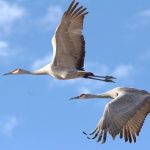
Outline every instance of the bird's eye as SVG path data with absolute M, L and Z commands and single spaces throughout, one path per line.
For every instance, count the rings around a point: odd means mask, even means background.
M 118 94 L 120 93 L 116 93 L 116 96 L 120 95 Z

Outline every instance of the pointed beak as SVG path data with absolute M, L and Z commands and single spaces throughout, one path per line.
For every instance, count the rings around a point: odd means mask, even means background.
M 9 72 L 4 74 L 3 75 L 3 76 L 7 75 L 11 75 L 13 73 Z
M 79 96 L 75 96 L 77 97 L 73 97 L 68 100 L 70 100 L 79 99 Z

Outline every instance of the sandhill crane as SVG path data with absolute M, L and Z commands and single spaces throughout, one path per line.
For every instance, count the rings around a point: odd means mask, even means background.
M 86 78 L 108 82 L 113 82 L 114 77 L 112 76 L 97 76 L 92 73 L 93 72 L 88 72 L 84 71 L 84 67 L 85 47 L 85 43 L 84 38 L 82 33 L 83 25 L 83 21 L 86 14 L 88 14 L 85 7 L 81 6 L 79 8 L 79 2 L 76 2 L 76 0 L 73 0 L 68 9 L 64 14 L 62 17 L 61 22 L 57 28 L 55 33 L 52 39 L 53 51 L 53 56 L 52 63 L 48 64 L 42 68 L 38 70 L 33 71 L 29 71 L 22 69 L 16 69 L 8 73 L 7 73 L 3 75 L 7 75 L 14 74 L 12 75 L 21 74 L 44 75 L 49 75 L 58 79 L 62 79 L 63 80 L 67 79 L 82 78 L 80 77 Z
M 110 98 L 112 99 L 105 107 L 104 113 L 95 129 L 91 134 L 87 134 L 86 132 L 82 132 L 90 139 L 94 139 L 97 138 L 97 142 L 101 142 L 104 143 L 106 142 L 107 134 L 108 133 L 115 139 L 116 135 L 120 134 L 120 138 L 124 138 L 125 142 L 129 141 L 131 143 L 132 141 L 136 142 L 136 138 L 139 134 L 143 124 L 146 117 L 150 111 L 150 95 L 147 91 L 124 87 L 117 87 L 105 93 L 96 95 L 88 94 L 82 94 L 79 96 L 70 99 L 80 99 L 101 98 Z

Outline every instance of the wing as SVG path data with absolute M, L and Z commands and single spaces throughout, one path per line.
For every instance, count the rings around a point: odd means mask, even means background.
M 89 12 L 86 12 L 86 8 L 85 8 L 82 6 L 78 7 L 78 5 L 79 3 L 74 0 L 73 0 L 68 9 L 64 14 L 62 18 L 61 22 L 57 29 L 55 34 L 52 40 L 52 43 L 54 52 L 53 56 L 53 60 L 52 62 L 54 66 L 61 66 L 71 68 L 75 68 L 79 70 L 84 70 L 83 65 L 84 67 L 85 48 L 85 43 L 84 38 L 82 34 L 83 24 L 84 16 Z
M 150 98 L 149 96 L 145 97 L 136 97 L 129 95 L 123 95 L 119 97 L 118 97 L 106 105 L 103 117 L 100 120 L 95 130 L 89 135 L 94 135 L 94 137 L 92 139 L 98 138 L 97 142 L 102 141 L 102 143 L 105 143 L 106 142 L 107 134 L 108 132 L 114 139 L 116 136 L 116 135 L 120 134 L 120 138 L 123 138 L 123 135 L 126 142 L 128 139 L 131 144 L 132 140 L 135 142 L 136 142 L 136 136 L 138 136 L 141 128 L 147 115 L 150 111 Z
M 148 103 L 149 99 L 147 99 L 147 102 L 143 103 L 142 107 L 137 112 L 134 116 L 134 117 L 130 119 L 120 132 L 120 138 L 122 138 L 124 134 L 124 138 L 125 142 L 129 141 L 131 143 L 132 141 L 136 142 L 136 136 L 138 136 L 143 125 L 144 121 L 146 117 L 150 111 L 150 105 L 149 101 Z

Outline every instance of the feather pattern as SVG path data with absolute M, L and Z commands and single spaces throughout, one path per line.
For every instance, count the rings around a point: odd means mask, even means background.
M 89 12 L 86 12 L 86 8 L 85 8 L 82 6 L 78 7 L 78 5 L 79 3 L 74 0 L 73 0 L 68 9 L 64 14 L 62 18 L 61 22 L 56 31 L 55 35 L 52 40 L 52 42 L 53 48 L 55 52 L 53 56 L 53 65 L 56 66 L 60 66 L 70 68 L 75 68 L 78 70 L 84 70 L 84 66 L 85 48 L 85 42 L 84 37 L 82 33 L 83 26 L 83 22 L 85 15 Z
M 108 132 L 113 138 L 114 140 L 117 135 L 120 135 L 120 138 L 124 138 L 125 142 L 136 142 L 136 138 L 139 134 L 142 127 L 145 119 L 148 114 L 150 111 L 150 94 L 144 90 L 140 90 L 131 88 L 121 87 L 122 88 L 118 88 L 112 89 L 112 90 L 102 94 L 97 95 L 93 95 L 93 98 L 98 98 L 111 97 L 112 99 L 105 107 L 105 109 L 103 115 L 98 124 L 96 128 L 89 136 L 92 136 L 87 138 L 89 138 L 93 139 L 98 138 L 97 142 L 101 142 L 104 143 L 106 142 L 107 134 Z M 92 98 L 92 95 L 89 96 Z

